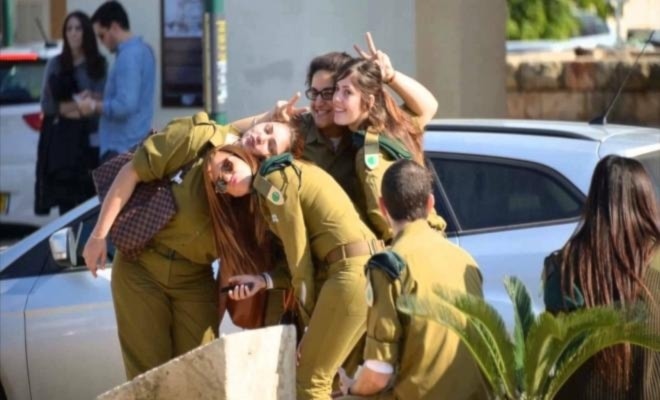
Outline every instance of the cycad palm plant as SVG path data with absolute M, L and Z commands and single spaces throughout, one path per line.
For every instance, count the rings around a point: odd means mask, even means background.
M 545 311 L 537 317 L 532 311 L 531 298 L 521 281 L 516 278 L 505 278 L 504 284 L 514 306 L 516 322 L 513 337 L 508 334 L 504 322 L 496 310 L 482 299 L 465 293 L 457 293 L 438 287 L 434 289 L 435 298 L 422 301 L 413 296 L 404 296 L 399 300 L 398 307 L 402 312 L 432 320 L 445 325 L 459 336 L 471 353 L 491 388 L 493 397 L 500 399 L 552 400 L 561 387 L 582 364 L 599 351 L 617 344 L 628 343 L 660 351 L 660 336 L 650 331 L 644 321 L 644 311 L 639 307 L 624 310 L 612 307 L 597 307 L 553 315 Z

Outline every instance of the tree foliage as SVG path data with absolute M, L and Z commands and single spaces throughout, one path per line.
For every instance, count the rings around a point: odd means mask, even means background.
M 574 11 L 580 9 L 587 10 L 595 13 L 604 19 L 613 14 L 613 9 L 608 0 L 507 0 L 508 12 L 508 18 L 506 28 L 507 38 L 513 40 L 554 39 L 565 39 L 576 35 L 579 31 L 579 24 Z
M 545 312 L 538 316 L 534 315 L 530 296 L 523 284 L 516 278 L 505 278 L 505 286 L 514 306 L 515 326 L 513 336 L 509 335 L 502 319 L 495 309 L 480 298 L 464 293 L 458 293 L 439 287 L 434 288 L 432 299 L 420 300 L 413 295 L 403 296 L 398 302 L 398 309 L 404 313 L 432 320 L 444 325 L 457 334 L 472 355 L 496 399 L 552 400 L 567 380 L 590 358 L 603 349 L 619 344 L 628 343 L 660 352 L 660 337 L 646 322 L 647 311 L 642 303 L 625 308 L 605 307 L 586 308 L 556 315 Z

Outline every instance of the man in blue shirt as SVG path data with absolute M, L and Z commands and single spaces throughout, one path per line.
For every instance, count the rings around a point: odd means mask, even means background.
M 92 16 L 94 30 L 101 43 L 111 52 L 116 54 L 116 60 L 108 76 L 102 102 L 92 98 L 83 99 L 78 105 L 84 115 L 95 113 L 100 114 L 99 132 L 101 161 L 128 150 L 141 142 L 151 128 L 154 110 L 155 68 L 155 59 L 151 47 L 140 38 L 131 34 L 127 14 L 121 3 L 114 1 L 103 2 Z

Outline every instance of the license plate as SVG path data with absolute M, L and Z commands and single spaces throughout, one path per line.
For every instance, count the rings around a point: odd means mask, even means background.
M 9 210 L 10 194 L 4 192 L 0 192 L 0 214 L 7 214 Z

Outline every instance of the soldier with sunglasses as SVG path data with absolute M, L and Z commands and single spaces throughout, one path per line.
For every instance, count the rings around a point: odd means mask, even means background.
M 204 177 L 207 170 L 233 171 L 234 166 L 229 163 L 222 164 L 212 156 L 212 150 L 227 143 L 236 143 L 256 157 L 264 158 L 289 150 L 295 141 L 295 126 L 280 122 L 270 122 L 255 125 L 239 139 L 236 131 L 229 126 L 220 126 L 210 121 L 205 113 L 199 113 L 191 117 L 172 120 L 162 131 L 148 137 L 135 152 L 132 160 L 121 168 L 103 202 L 97 222 L 82 253 L 88 268 L 96 277 L 97 269 L 105 269 L 107 250 L 106 238 L 115 220 L 139 183 L 163 179 L 195 160 L 180 181 L 172 184 L 172 191 L 177 207 L 177 213 L 151 240 L 143 251 L 134 259 L 116 251 L 112 271 L 112 292 L 120 342 L 127 378 L 131 379 L 138 375 L 190 350 L 201 344 L 204 333 L 210 328 L 217 334 L 220 319 L 225 309 L 219 301 L 218 289 L 211 265 L 220 256 L 223 243 L 219 243 L 215 229 L 222 221 L 218 221 L 217 206 L 212 196 L 207 196 L 207 184 Z M 269 250 L 268 242 L 255 244 L 258 251 L 247 254 L 243 261 L 261 267 L 270 260 L 262 256 Z M 254 211 L 244 210 L 240 204 L 227 204 L 238 215 L 245 216 L 244 221 L 253 219 Z M 245 236 L 257 237 L 255 230 L 249 230 L 246 224 Z
M 265 289 L 272 290 L 293 287 L 301 323 L 306 327 L 299 346 L 299 355 L 296 383 L 298 399 L 326 399 L 330 397 L 333 381 L 338 369 L 360 341 L 366 330 L 367 304 L 362 292 L 366 284 L 364 266 L 369 256 L 383 249 L 383 245 L 360 218 L 347 195 L 329 174 L 311 163 L 297 160 L 287 153 L 266 160 L 260 163 L 234 146 L 223 146 L 213 156 L 218 167 L 209 171 L 207 178 L 212 181 L 219 192 L 229 195 L 225 201 L 258 202 L 262 218 L 271 230 L 282 242 L 287 265 L 263 274 L 245 274 L 229 277 L 230 284 L 238 286 L 228 293 L 231 299 L 244 301 Z M 244 224 L 243 220 L 227 219 L 222 228 L 226 230 L 227 239 Z M 252 241 L 241 240 L 236 238 L 235 252 L 249 248 Z

